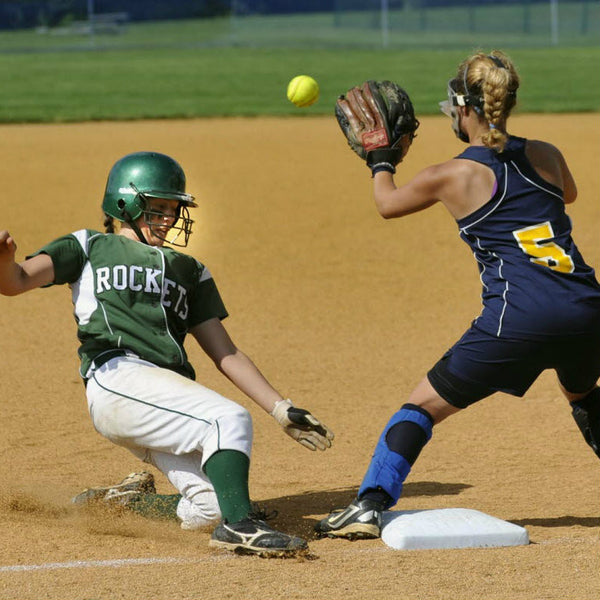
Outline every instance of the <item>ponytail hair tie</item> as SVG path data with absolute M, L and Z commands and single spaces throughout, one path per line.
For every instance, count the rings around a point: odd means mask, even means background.
M 489 129 L 492 130 L 497 129 L 495 125 L 491 123 L 489 123 Z
M 488 55 L 488 58 L 492 60 L 496 66 L 496 67 L 500 68 L 507 69 L 506 65 L 497 57 L 492 55 Z

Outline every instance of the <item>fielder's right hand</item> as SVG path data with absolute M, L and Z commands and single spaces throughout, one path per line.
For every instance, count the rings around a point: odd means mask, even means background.
M 278 401 L 270 414 L 271 414 L 289 436 L 310 450 L 315 451 L 318 449 L 323 451 L 330 447 L 334 438 L 333 432 L 320 422 L 309 411 L 294 406 L 290 399 Z

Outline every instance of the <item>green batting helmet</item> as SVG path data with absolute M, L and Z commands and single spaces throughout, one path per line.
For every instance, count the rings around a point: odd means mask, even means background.
M 195 207 L 194 197 L 185 192 L 186 178 L 182 167 L 173 159 L 166 155 L 154 152 L 136 152 L 125 156 L 116 162 L 109 173 L 102 206 L 103 212 L 121 221 L 129 222 L 138 218 L 146 209 L 146 198 L 161 198 L 180 201 L 180 206 Z

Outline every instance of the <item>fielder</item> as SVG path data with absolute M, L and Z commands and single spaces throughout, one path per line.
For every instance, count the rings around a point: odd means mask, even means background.
M 315 526 L 319 534 L 331 537 L 380 537 L 383 512 L 397 503 L 405 480 L 439 422 L 498 391 L 522 397 L 544 369 L 553 369 L 576 423 L 589 446 L 600 457 L 600 298 L 600 285 L 575 244 L 565 205 L 576 200 L 577 188 L 561 151 L 549 143 L 521 138 L 507 133 L 507 121 L 516 101 L 519 78 L 512 61 L 500 51 L 488 55 L 478 51 L 462 62 L 455 77 L 448 84 L 447 97 L 440 109 L 451 118 L 453 133 L 468 146 L 459 156 L 425 169 L 400 185 L 395 183 L 396 168 L 408 151 L 418 124 L 409 98 L 401 88 L 389 82 L 367 82 L 337 99 L 336 115 L 350 145 L 366 162 L 372 176 L 375 204 L 382 218 L 399 218 L 441 202 L 456 222 L 462 239 L 468 244 L 478 264 L 482 287 L 482 312 L 457 342 L 433 366 L 396 413 L 392 415 L 381 434 L 355 500 L 349 506 L 324 518 Z
M 210 541 L 210 546 L 262 555 L 286 555 L 306 551 L 307 541 L 272 529 L 249 501 L 248 478 L 253 426 L 247 410 L 195 381 L 195 374 L 184 349 L 184 337 L 189 332 L 224 375 L 257 404 L 274 417 L 288 435 L 311 450 L 324 450 L 332 445 L 333 433 L 306 410 L 297 408 L 274 389 L 250 359 L 236 347 L 221 322 L 228 315 L 210 271 L 195 259 L 163 244 L 186 247 L 192 229 L 189 208 L 197 206 L 192 196 L 185 192 L 186 178 L 181 166 L 168 156 L 154 152 L 136 152 L 119 159 L 109 173 L 102 206 L 106 216 L 104 233 L 87 228 L 52 241 L 20 263 L 15 262 L 16 243 L 7 231 L 0 231 L 0 293 L 11 296 L 49 285 L 69 284 L 80 343 L 81 374 L 86 386 L 87 403 L 94 427 L 101 434 L 163 472 L 181 495 L 176 510 L 184 530 L 217 524 Z M 122 490 L 148 489 L 148 479 L 124 479 Z M 121 224 L 115 233 L 115 220 Z

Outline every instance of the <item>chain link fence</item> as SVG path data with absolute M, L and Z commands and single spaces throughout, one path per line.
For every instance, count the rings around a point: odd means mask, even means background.
M 0 51 L 102 48 L 237 46 L 268 47 L 286 47 L 437 48 L 490 46 L 511 47 L 535 47 L 600 45 L 600 0 L 205 0 L 22 0 L 0 0 Z

